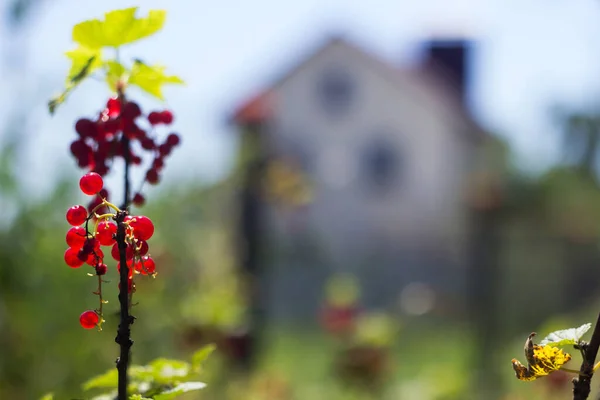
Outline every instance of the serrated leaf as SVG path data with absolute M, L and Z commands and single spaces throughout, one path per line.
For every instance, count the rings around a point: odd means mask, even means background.
M 74 41 L 88 48 L 97 49 L 104 47 L 116 47 L 136 41 L 152 35 L 162 29 L 166 18 L 166 10 L 151 10 L 146 18 L 135 18 L 137 7 L 130 8 L 112 11 L 105 14 L 105 20 L 94 19 L 82 22 L 74 26 L 72 33 L 72 37 Z
M 91 49 L 80 45 L 78 48 L 65 52 L 65 54 L 71 61 L 71 66 L 66 79 L 66 85 L 77 84 L 87 76 L 102 65 L 101 57 L 102 55 L 100 49 Z
M 132 68 L 129 79 L 129 83 L 138 87 L 148 93 L 162 100 L 164 99 L 162 92 L 163 85 L 168 84 L 184 84 L 184 81 L 180 78 L 174 75 L 167 75 L 164 73 L 165 67 L 156 65 L 154 66 L 150 66 L 137 59 Z
M 202 389 L 206 387 L 206 384 L 201 382 L 186 382 L 180 384 L 169 390 L 159 394 L 154 395 L 153 398 L 155 400 L 167 400 L 172 399 L 180 395 L 188 392 Z
M 89 390 L 93 388 L 116 388 L 118 385 L 118 373 L 117 369 L 111 369 L 105 373 L 92 378 L 87 381 L 82 385 L 82 389 L 85 391 Z
M 129 72 L 126 67 L 118 62 L 110 60 L 106 62 L 106 81 L 109 86 L 111 90 L 116 91 L 117 83 L 120 81 L 127 81 Z
M 201 368 L 201 364 L 214 352 L 216 348 L 216 344 L 209 344 L 196 351 L 192 356 L 192 368 L 197 371 Z
M 53 393 L 49 393 L 45 394 L 42 398 L 39 399 L 42 400 L 53 400 L 54 398 L 54 397 Z
M 561 346 L 573 344 L 577 344 L 581 339 L 582 336 L 591 328 L 592 324 L 591 323 L 587 323 L 577 328 L 570 328 L 568 329 L 555 331 L 546 336 L 539 344 L 542 346 L 552 345 L 550 346 Z

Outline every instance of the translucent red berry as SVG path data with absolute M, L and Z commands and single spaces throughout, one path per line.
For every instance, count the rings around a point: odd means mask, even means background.
M 155 111 L 152 111 L 148 116 L 148 120 L 151 125 L 155 125 L 161 123 L 162 121 L 162 117 L 160 113 Z
M 165 110 L 160 113 L 160 118 L 162 123 L 167 124 L 167 125 L 172 123 L 173 121 L 173 116 L 172 112 L 168 110 Z
M 103 263 L 98 263 L 95 267 L 96 275 L 101 276 L 106 274 L 107 270 L 107 265 Z
M 145 255 L 148 253 L 149 247 L 146 241 L 144 240 L 139 240 L 137 244 L 136 243 L 136 247 L 138 251 L 141 256 Z
M 153 274 L 155 271 L 156 266 L 154 260 L 149 256 L 143 256 L 140 261 L 136 261 L 134 268 L 143 275 Z
M 132 201 L 133 204 L 139 207 L 140 206 L 141 206 L 145 203 L 145 199 L 143 195 L 140 193 L 136 193 L 133 198 Z
M 79 319 L 81 326 L 85 329 L 91 329 L 95 327 L 96 327 L 100 320 L 99 316 L 95 311 L 91 310 L 87 310 L 81 314 Z
M 179 145 L 181 140 L 179 136 L 175 133 L 172 133 L 167 136 L 166 142 L 169 146 L 173 147 Z
M 66 218 L 69 224 L 73 226 L 78 226 L 83 224 L 86 220 L 88 215 L 86 210 L 84 206 L 80 205 L 76 205 L 69 208 L 66 214 Z
M 118 245 L 118 243 L 115 243 L 111 249 L 111 255 L 114 260 L 119 261 L 120 261 L 120 255 Z M 130 260 L 134 257 L 134 253 L 133 249 L 131 245 L 127 245 L 126 250 L 126 260 Z
M 164 161 L 162 157 L 160 157 L 153 160 L 152 169 L 154 169 L 156 172 L 164 167 Z
M 110 98 L 107 102 L 107 113 L 109 117 L 113 118 L 117 117 L 120 113 L 121 109 L 121 103 L 118 98 Z
M 104 246 L 112 246 L 115 242 L 114 236 L 117 231 L 117 227 L 114 223 L 107 221 L 103 221 L 98 224 L 97 230 L 96 237 L 100 244 Z
M 74 249 L 78 249 L 82 248 L 86 239 L 86 231 L 83 227 L 79 226 L 72 226 L 67 232 L 66 238 L 66 242 L 68 246 Z
M 133 273 L 134 269 L 132 267 L 133 260 L 129 260 L 127 261 L 128 271 L 128 276 L 130 279 L 133 275 Z M 119 261 L 117 264 L 117 270 L 120 274 L 120 267 L 121 263 Z
M 81 177 L 79 184 L 81 189 L 84 194 L 90 195 L 94 195 L 98 193 L 103 187 L 103 179 L 98 173 L 94 172 L 90 172 Z
M 77 268 L 82 266 L 84 262 L 84 261 L 80 260 L 78 256 L 79 250 L 73 249 L 74 248 L 69 248 L 65 251 L 64 255 L 64 259 L 67 265 L 72 268 Z
M 154 226 L 152 222 L 148 217 L 144 216 L 135 216 L 128 225 L 133 228 L 133 236 L 138 239 L 143 240 L 149 240 L 152 236 L 154 232 Z

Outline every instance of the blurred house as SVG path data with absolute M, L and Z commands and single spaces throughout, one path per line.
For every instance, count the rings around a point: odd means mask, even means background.
M 466 200 L 472 172 L 488 137 L 469 115 L 464 102 L 472 43 L 467 40 L 434 40 L 424 44 L 425 58 L 416 68 L 397 67 L 343 39 L 335 37 L 326 42 L 311 55 L 262 92 L 248 100 L 235 110 L 232 120 L 241 136 L 240 154 L 247 154 L 251 147 L 258 156 L 254 164 L 247 164 L 246 186 L 256 188 L 247 192 L 256 194 L 270 160 L 284 160 L 304 172 L 311 183 L 314 195 L 311 203 L 299 209 L 281 207 L 261 195 L 245 202 L 242 230 L 250 248 L 245 262 L 249 270 L 268 268 L 264 284 L 268 286 L 270 310 L 278 315 L 309 315 L 319 303 L 325 277 L 332 272 L 346 271 L 358 275 L 363 285 L 363 299 L 367 305 L 382 306 L 395 302 L 404 287 L 413 282 L 420 282 L 437 290 L 453 293 L 462 292 L 470 218 Z

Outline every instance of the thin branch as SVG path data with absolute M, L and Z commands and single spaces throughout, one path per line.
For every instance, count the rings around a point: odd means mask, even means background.
M 591 380 L 594 373 L 594 367 L 600 344 L 600 314 L 599 314 L 590 342 L 581 346 L 583 358 L 579 373 L 579 377 L 573 380 L 573 400 L 587 400 L 591 391 Z

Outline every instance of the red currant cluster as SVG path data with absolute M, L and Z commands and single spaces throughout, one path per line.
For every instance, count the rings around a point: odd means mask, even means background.
M 66 212 L 66 219 L 72 227 L 67 231 L 66 240 L 69 247 L 65 252 L 64 257 L 66 264 L 72 268 L 80 268 L 84 263 L 94 268 L 94 274 L 88 274 L 98 277 L 98 290 L 94 293 L 100 297 L 100 309 L 85 311 L 80 317 L 81 326 L 88 329 L 101 325 L 102 305 L 107 302 L 102 299 L 101 284 L 105 282 L 102 278 L 107 272 L 102 246 L 111 246 L 111 257 L 117 261 L 117 270 L 120 271 L 120 254 L 117 239 L 117 225 L 114 221 L 121 210 L 101 195 L 103 188 L 103 179 L 98 173 L 90 172 L 82 177 L 79 184 L 81 191 L 85 194 L 99 197 L 102 201 L 89 211 L 83 205 L 75 205 Z M 147 216 L 127 216 L 122 220 L 125 227 L 126 257 L 129 278 L 128 283 L 128 294 L 135 292 L 134 274 L 138 274 L 155 276 L 155 262 L 148 253 L 149 247 L 147 242 L 152 236 L 154 232 L 154 225 Z M 108 212 L 101 214 L 97 212 L 105 208 Z
M 141 165 L 143 160 L 140 154 L 146 151 L 152 154 L 153 160 L 145 175 L 145 181 L 151 184 L 157 184 L 160 179 L 160 174 L 165 164 L 165 158 L 169 156 L 175 146 L 179 145 L 181 140 L 178 134 L 174 133 L 168 134 L 163 142 L 159 143 L 156 130 L 159 125 L 169 126 L 173 121 L 173 113 L 167 110 L 150 112 L 146 118 L 146 129 L 142 129 L 139 124 L 144 120 L 142 111 L 136 102 L 122 100 L 118 97 L 109 99 L 105 107 L 95 120 L 84 118 L 79 119 L 74 126 L 79 137 L 71 143 L 70 149 L 79 166 L 104 176 L 109 172 L 115 158 L 121 157 L 129 160 L 131 165 Z M 143 195 L 138 191 L 133 198 L 133 203 L 139 206 L 143 204 L 145 200 Z M 89 204 L 88 211 L 97 206 L 101 200 L 97 198 Z M 130 141 L 124 146 L 124 137 Z

